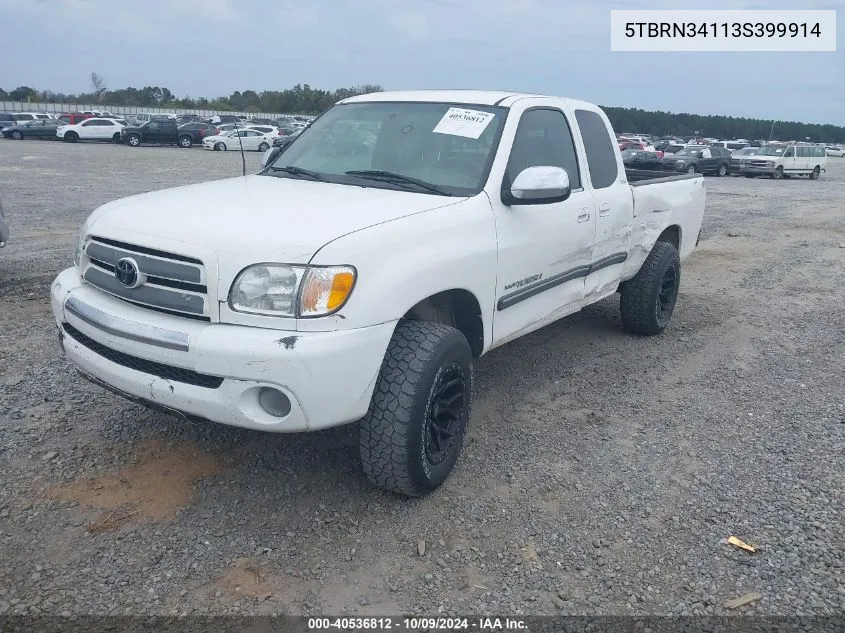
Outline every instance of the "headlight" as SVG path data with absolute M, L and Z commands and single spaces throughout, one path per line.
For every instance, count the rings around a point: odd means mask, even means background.
M 677 160 L 675 164 L 682 165 L 686 162 L 683 160 Z
M 74 264 L 78 269 L 81 264 L 81 260 L 83 252 L 85 239 L 85 235 L 84 231 L 80 231 L 75 248 L 73 258 Z
M 229 304 L 232 309 L 239 312 L 287 317 L 313 317 L 329 315 L 342 307 L 350 295 L 355 282 L 356 274 L 354 268 L 346 266 L 318 267 L 295 266 L 279 264 L 259 264 L 247 268 L 240 273 L 232 285 L 229 295 Z

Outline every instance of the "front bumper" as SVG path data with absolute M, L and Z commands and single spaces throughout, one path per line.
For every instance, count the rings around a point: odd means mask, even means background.
M 365 415 L 395 322 L 365 328 L 324 332 L 300 332 L 204 322 L 164 314 L 130 304 L 99 291 L 82 282 L 75 268 L 62 271 L 51 286 L 51 303 L 66 356 L 88 378 L 131 399 L 143 401 L 155 407 L 234 426 L 282 433 L 316 430 L 356 421 Z M 272 416 L 259 405 L 258 394 L 263 386 L 281 390 L 291 402 L 291 411 L 282 418 Z
M 776 165 L 766 166 L 761 166 L 747 165 L 748 164 L 739 167 L 739 173 L 744 174 L 751 174 L 755 175 L 766 174 L 773 174 L 776 170 Z

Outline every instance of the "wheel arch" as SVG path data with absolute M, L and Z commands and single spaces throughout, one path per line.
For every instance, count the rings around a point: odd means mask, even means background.
M 674 224 L 665 228 L 655 242 L 665 242 L 674 246 L 679 252 L 681 251 L 682 235 L 682 230 L 680 226 L 676 224 Z
M 402 319 L 435 322 L 457 328 L 466 337 L 475 359 L 483 353 L 485 339 L 484 334 L 484 325 L 480 303 L 473 293 L 465 289 L 455 288 L 436 293 L 419 301 L 405 312 Z

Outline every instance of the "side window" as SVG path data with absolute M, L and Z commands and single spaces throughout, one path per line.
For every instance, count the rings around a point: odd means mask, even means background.
M 784 151 L 783 156 L 785 158 L 794 156 L 794 149 L 793 147 L 789 147 Z
M 806 151 L 806 147 L 800 147 L 796 148 L 796 156 L 800 158 L 804 158 L 807 157 Z
M 83 121 L 82 126 L 88 127 L 86 126 L 92 126 L 97 125 L 98 122 L 94 120 L 88 120 L 84 122 Z
M 597 113 L 586 110 L 576 109 L 575 115 L 584 143 L 588 166 L 593 187 L 597 189 L 606 188 L 614 183 L 618 175 L 618 168 L 614 142 L 603 119 Z
M 526 111 L 520 119 L 506 170 L 506 179 L 509 185 L 524 168 L 535 166 L 554 166 L 564 168 L 568 173 L 572 190 L 581 188 L 580 173 L 573 139 L 567 120 L 561 110 L 543 108 Z
M 154 121 L 151 121 L 148 126 L 148 129 L 153 130 L 158 130 L 160 126 L 158 125 L 160 124 Z

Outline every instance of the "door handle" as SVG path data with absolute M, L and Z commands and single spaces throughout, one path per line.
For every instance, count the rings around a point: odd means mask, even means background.
M 611 211 L 611 206 L 607 203 L 601 203 L 599 207 L 599 216 L 603 217 L 609 215 Z
M 590 214 L 588 210 L 585 209 L 581 211 L 577 217 L 577 222 L 582 223 L 588 221 L 590 218 Z

